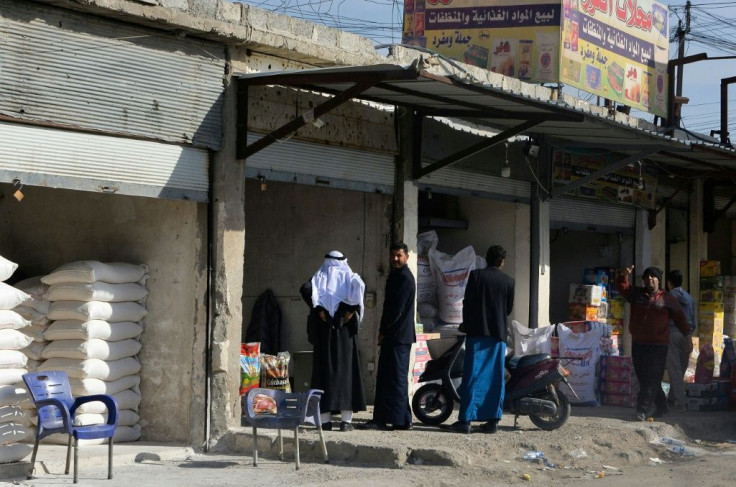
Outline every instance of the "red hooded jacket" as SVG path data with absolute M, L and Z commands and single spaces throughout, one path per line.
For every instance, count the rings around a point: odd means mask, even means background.
M 616 282 L 619 293 L 630 303 L 630 312 L 629 329 L 632 336 L 632 341 L 636 343 L 669 345 L 670 340 L 669 331 L 670 318 L 674 323 L 686 337 L 691 334 L 687 319 L 676 299 L 661 288 L 651 296 L 644 287 L 630 287 L 628 276 L 618 276 Z

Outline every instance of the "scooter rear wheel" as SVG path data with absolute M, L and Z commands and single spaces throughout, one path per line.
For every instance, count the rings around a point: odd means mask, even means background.
M 412 405 L 412 409 L 415 416 L 423 423 L 429 425 L 439 425 L 448 419 L 452 413 L 454 405 L 452 397 L 444 390 L 440 384 L 430 383 L 419 388 L 413 396 Z
M 551 416 L 542 416 L 534 414 L 530 414 L 529 416 L 532 422 L 538 427 L 544 430 L 549 431 L 557 429 L 564 425 L 568 419 L 571 413 L 571 406 L 569 400 L 561 391 L 557 390 L 555 395 L 547 391 L 544 395 L 537 396 L 541 399 L 548 400 L 557 403 L 557 410 L 555 415 Z

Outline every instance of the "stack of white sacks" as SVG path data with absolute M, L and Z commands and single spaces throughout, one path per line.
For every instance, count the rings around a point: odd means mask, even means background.
M 50 323 L 50 321 L 47 316 L 51 302 L 45 299 L 45 295 L 49 287 L 41 282 L 41 276 L 29 278 L 16 283 L 15 287 L 29 295 L 29 298 L 14 309 L 17 313 L 30 322 L 30 326 L 24 327 L 21 331 L 33 340 L 22 352 L 28 357 L 27 369 L 30 371 L 36 371 L 43 359 L 42 352 L 48 342 L 44 337 L 45 331 Z
M 0 256 L 0 463 L 20 461 L 31 453 L 32 446 L 21 442 L 33 436 L 33 430 L 29 426 L 29 416 L 23 411 L 23 404 L 29 402 L 28 394 L 22 383 L 22 375 L 27 372 L 27 356 L 21 351 L 31 343 L 32 339 L 21 331 L 32 324 L 12 309 L 28 300 L 28 295 L 4 282 L 14 273 L 18 265 Z
M 108 394 L 116 399 L 119 410 L 115 442 L 137 441 L 140 437 L 138 407 L 141 401 L 139 372 L 141 367 L 137 355 L 141 348 L 139 339 L 143 329 L 141 321 L 147 312 L 145 307 L 147 271 L 145 266 L 123 263 L 103 263 L 95 261 L 79 261 L 63 265 L 40 280 L 49 286 L 44 298 L 50 302 L 48 314 L 51 323 L 43 334 L 48 343 L 40 354 L 45 361 L 40 364 L 39 370 L 63 370 L 69 375 L 73 396 Z M 79 407 L 75 420 L 78 425 L 98 424 L 106 421 L 106 409 L 101 402 L 92 402 Z M 99 444 L 105 440 L 84 440 L 79 444 Z M 60 437 L 57 441 L 61 442 L 67 440 Z

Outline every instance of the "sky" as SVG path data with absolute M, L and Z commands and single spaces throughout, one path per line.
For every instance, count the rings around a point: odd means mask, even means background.
M 333 27 L 340 28 L 372 39 L 375 46 L 401 43 L 403 0 L 233 0 Z M 708 135 L 712 129 L 720 129 L 720 79 L 736 76 L 736 58 L 727 60 L 709 60 L 685 65 L 683 79 L 683 96 L 690 98 L 688 104 L 683 107 L 681 126 L 690 131 Z M 736 56 L 736 0 L 691 0 L 691 32 L 686 37 L 685 52 L 687 56 L 705 52 L 710 57 Z M 732 143 L 736 145 L 736 84 L 731 84 L 728 95 L 729 112 L 728 123 Z M 685 0 L 659 1 L 669 6 L 670 31 L 677 26 L 678 19 L 685 21 Z M 568 89 L 574 95 L 595 102 L 595 97 L 576 89 Z M 633 109 L 631 115 L 652 121 L 653 116 Z M 677 57 L 677 44 L 670 43 L 670 59 Z

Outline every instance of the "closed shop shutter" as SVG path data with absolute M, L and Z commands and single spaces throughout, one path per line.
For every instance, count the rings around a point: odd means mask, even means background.
M 603 232 L 608 231 L 623 231 L 627 233 L 632 232 L 635 226 L 636 209 L 630 205 L 616 204 L 570 197 L 559 197 L 550 200 L 550 224 L 551 228 L 567 227 L 572 229 Z
M 25 125 L 14 123 L 0 122 L 0 181 L 10 183 L 17 179 L 24 185 L 39 186 L 160 198 L 185 199 L 205 202 L 208 196 L 208 151 L 184 146 Z

